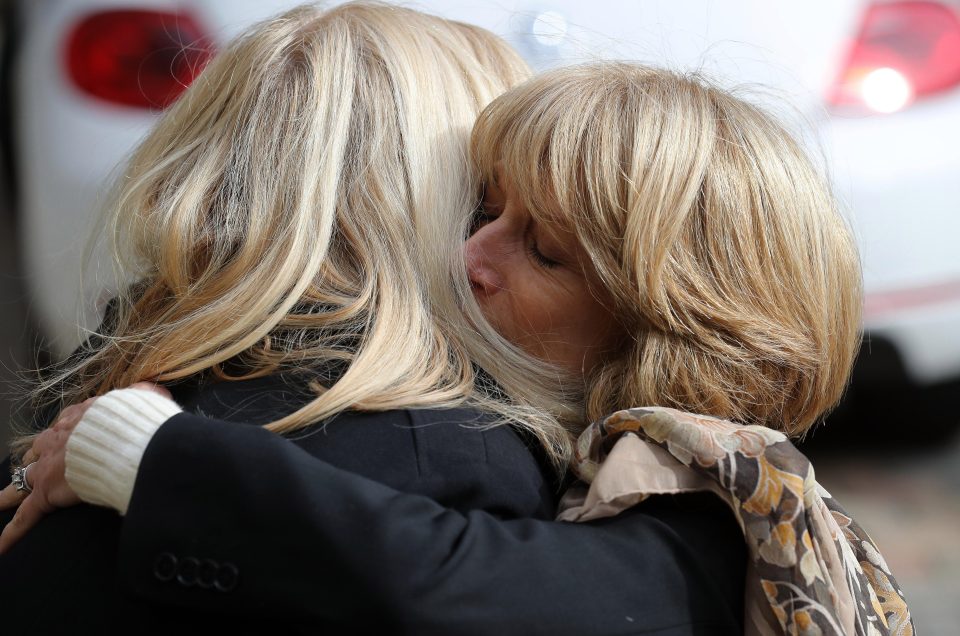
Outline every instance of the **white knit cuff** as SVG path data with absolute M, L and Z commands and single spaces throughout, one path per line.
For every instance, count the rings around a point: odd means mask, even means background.
M 66 451 L 66 478 L 68 483 L 82 500 L 88 503 L 107 506 L 125 514 L 131 498 L 139 465 L 147 446 L 153 435 L 165 421 L 182 410 L 176 403 L 152 391 L 128 388 L 112 391 L 94 400 L 68 439 Z

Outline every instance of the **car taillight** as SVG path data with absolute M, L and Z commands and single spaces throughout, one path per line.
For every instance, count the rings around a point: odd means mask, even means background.
M 212 55 L 212 50 L 201 27 L 189 14 L 140 10 L 109 10 L 86 15 L 71 29 L 66 42 L 66 64 L 69 76 L 75 86 L 88 95 L 116 104 L 140 108 L 161 109 L 172 103 L 195 78 Z
M 900 110 L 918 98 L 942 92 L 960 86 L 960 18 L 954 9 L 940 2 L 914 0 L 873 4 L 868 8 L 858 35 L 850 50 L 849 57 L 828 100 L 835 106 L 864 106 L 874 111 L 888 113 Z

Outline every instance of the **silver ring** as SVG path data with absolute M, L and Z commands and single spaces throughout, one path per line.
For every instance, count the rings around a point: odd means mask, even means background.
M 35 462 L 31 462 L 30 464 L 14 469 L 12 476 L 12 482 L 15 486 L 17 492 L 25 492 L 29 494 L 34 490 L 29 483 L 27 477 L 27 473 L 29 469 Z

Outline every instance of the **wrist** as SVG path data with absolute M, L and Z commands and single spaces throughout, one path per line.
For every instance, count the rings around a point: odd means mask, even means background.
M 68 483 L 82 500 L 88 503 L 111 507 L 124 515 L 130 500 L 141 459 L 156 430 L 168 419 L 181 411 L 180 407 L 170 399 L 148 390 L 128 388 L 112 391 L 94 400 L 68 439 L 66 454 L 66 478 Z

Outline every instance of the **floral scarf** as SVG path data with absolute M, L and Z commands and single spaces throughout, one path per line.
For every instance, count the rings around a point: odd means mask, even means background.
M 745 599 L 745 633 L 766 636 L 781 634 L 816 635 L 912 636 L 915 630 L 903 595 L 872 540 L 815 480 L 813 466 L 782 433 L 760 426 L 748 426 L 656 406 L 623 410 L 591 425 L 578 439 L 573 470 L 590 489 L 571 492 L 564 499 L 559 518 L 566 521 L 582 521 L 615 515 L 653 495 L 707 490 L 717 493 L 731 508 L 743 530 L 749 553 Z

